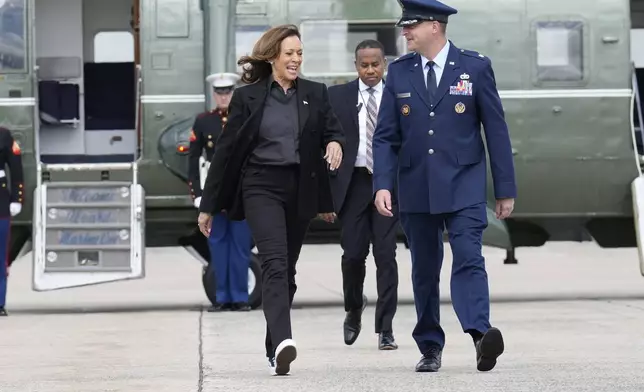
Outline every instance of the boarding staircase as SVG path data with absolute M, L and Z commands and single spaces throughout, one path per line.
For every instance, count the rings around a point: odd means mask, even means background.
M 44 291 L 145 277 L 145 244 L 144 191 L 138 181 L 138 164 L 134 162 L 113 164 L 38 164 L 37 183 L 34 202 L 33 250 L 34 260 L 33 279 L 34 291 Z

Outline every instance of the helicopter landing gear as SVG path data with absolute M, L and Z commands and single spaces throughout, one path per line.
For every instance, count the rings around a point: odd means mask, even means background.
M 518 264 L 518 261 L 515 256 L 515 248 L 513 248 L 506 251 L 506 259 L 504 260 L 504 264 Z

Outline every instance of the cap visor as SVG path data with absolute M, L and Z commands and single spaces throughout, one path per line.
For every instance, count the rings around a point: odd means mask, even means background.
M 214 92 L 219 94 L 223 94 L 230 93 L 233 89 L 233 87 L 231 86 L 229 87 L 214 87 Z
M 418 18 L 410 17 L 402 17 L 396 24 L 397 27 L 407 27 L 416 25 L 422 22 L 423 22 L 423 20 Z

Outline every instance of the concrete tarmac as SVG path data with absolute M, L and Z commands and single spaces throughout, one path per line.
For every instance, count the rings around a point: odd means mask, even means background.
M 265 325 L 262 310 L 245 313 L 205 313 L 207 302 L 201 286 L 201 265 L 180 248 L 148 249 L 146 279 L 41 293 L 31 291 L 31 254 L 16 261 L 11 270 L 8 305 L 10 317 L 0 319 L 0 392 L 122 392 L 283 391 L 416 391 L 439 390 L 462 391 L 644 391 L 644 343 L 641 332 L 644 321 L 644 280 L 639 271 L 636 249 L 604 250 L 591 243 L 553 243 L 541 248 L 518 250 L 519 265 L 503 265 L 504 251 L 485 248 L 492 300 L 492 322 L 503 331 L 507 348 L 493 372 L 480 373 L 475 370 L 475 353 L 470 337 L 462 333 L 449 301 L 450 252 L 447 243 L 441 284 L 442 322 L 447 338 L 441 371 L 436 374 L 416 374 L 413 369 L 420 356 L 411 335 L 416 319 L 413 305 L 400 305 L 393 325 L 400 350 L 379 353 L 373 323 L 376 294 L 374 261 L 369 257 L 365 291 L 370 300 L 363 319 L 363 332 L 354 346 L 345 346 L 342 340 L 343 307 L 339 263 L 341 252 L 338 245 L 306 245 L 298 267 L 298 291 L 292 316 L 294 337 L 300 350 L 289 377 L 269 377 L 264 352 Z M 409 251 L 399 247 L 400 303 L 412 302 Z
M 485 247 L 483 253 L 489 278 L 490 296 L 493 301 L 532 301 L 577 299 L 644 299 L 644 278 L 640 272 L 636 248 L 616 249 L 601 249 L 595 243 L 550 243 L 546 246 L 535 248 L 519 248 L 517 252 L 518 265 L 504 265 L 505 250 Z M 208 304 L 201 282 L 202 265 L 183 248 L 149 248 L 146 255 L 146 278 L 135 280 L 46 292 L 35 292 L 31 290 L 32 270 L 31 252 L 15 261 L 10 272 L 8 302 L 12 312 L 33 313 L 160 310 L 179 309 L 195 309 Z M 296 279 L 298 287 L 293 306 L 339 306 L 343 300 L 340 262 L 342 251 L 338 244 L 323 245 L 304 245 L 298 265 Z M 404 304 L 413 304 L 413 292 L 411 282 L 411 259 L 409 250 L 398 244 L 399 301 Z M 441 277 L 441 298 L 444 303 L 450 302 L 451 249 L 446 242 Z M 364 293 L 375 301 L 377 295 L 375 261 L 368 255 Z
M 262 314 L 257 312 L 248 315 L 228 314 L 204 316 L 204 391 L 346 392 L 437 391 L 463 392 L 482 391 L 517 392 L 640 392 L 644 390 L 644 341 L 640 330 L 644 320 L 644 301 L 598 301 L 586 300 L 581 302 L 509 303 L 492 304 L 492 321 L 504 334 L 506 350 L 493 371 L 485 373 L 476 371 L 475 352 L 471 338 L 463 333 L 451 307 L 444 304 L 441 317 L 446 336 L 446 345 L 443 355 L 443 366 L 438 374 L 414 373 L 414 367 L 420 356 L 411 335 L 416 319 L 413 306 L 405 306 L 398 309 L 394 327 L 399 347 L 397 351 L 379 352 L 376 347 L 377 339 L 372 326 L 374 307 L 367 308 L 363 320 L 363 331 L 354 346 L 345 346 L 342 340 L 342 309 L 305 309 L 293 311 L 293 333 L 299 349 L 298 357 L 291 367 L 291 377 L 268 377 L 262 352 L 264 338 Z

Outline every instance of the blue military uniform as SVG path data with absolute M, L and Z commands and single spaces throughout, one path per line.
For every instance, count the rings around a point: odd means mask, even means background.
M 229 310 L 250 310 L 248 303 L 248 272 L 250 261 L 252 242 L 251 234 L 246 221 L 233 221 L 228 218 L 225 213 L 219 213 L 213 216 L 211 231 L 208 240 L 211 258 L 216 276 L 216 295 L 217 301 L 209 311 Z M 200 166 L 200 158 L 205 153 L 206 162 L 210 162 L 214 153 L 214 146 L 221 132 L 225 132 L 225 125 L 227 121 L 227 108 L 216 108 L 210 111 L 197 116 L 190 135 L 189 162 L 189 183 L 191 195 L 194 201 L 195 207 L 199 207 L 202 192 Z M 207 81 L 212 84 L 215 94 L 226 94 L 231 92 L 236 84 L 240 79 L 238 75 L 231 73 L 221 73 L 208 76 Z
M 472 334 L 477 352 L 477 369 L 490 370 L 503 350 L 503 340 L 499 330 L 491 327 L 489 320 L 489 293 L 487 276 L 481 251 L 482 233 L 487 226 L 486 205 L 486 155 L 481 133 L 481 123 L 484 128 L 492 171 L 496 199 L 516 197 L 516 185 L 509 134 L 500 98 L 498 94 L 490 59 L 476 52 L 458 48 L 448 40 L 445 46 L 431 62 L 417 53 L 409 53 L 390 63 L 373 142 L 374 168 L 374 192 L 387 189 L 393 194 L 396 177 L 398 181 L 398 203 L 401 223 L 409 242 L 412 256 L 412 277 L 418 321 L 412 335 L 425 359 L 431 358 L 432 366 L 417 366 L 417 371 L 438 371 L 446 336 L 439 323 L 439 279 L 443 256 L 442 231 L 447 229 L 453 256 L 451 295 L 454 308 L 464 331 Z M 446 23 L 448 16 L 458 11 L 435 0 L 401 0 L 403 15 L 397 25 L 412 27 L 425 21 Z
M 0 169 L 0 203 L 0 316 L 7 316 L 5 308 L 6 301 L 9 258 L 8 257 L 11 221 L 11 217 L 15 216 L 20 213 L 22 206 L 24 196 L 23 181 L 23 172 L 20 146 L 14 139 L 10 131 L 5 128 L 0 127 Z M 4 169 L 5 165 L 8 166 L 11 183 L 9 187 L 7 179 L 7 174 Z

